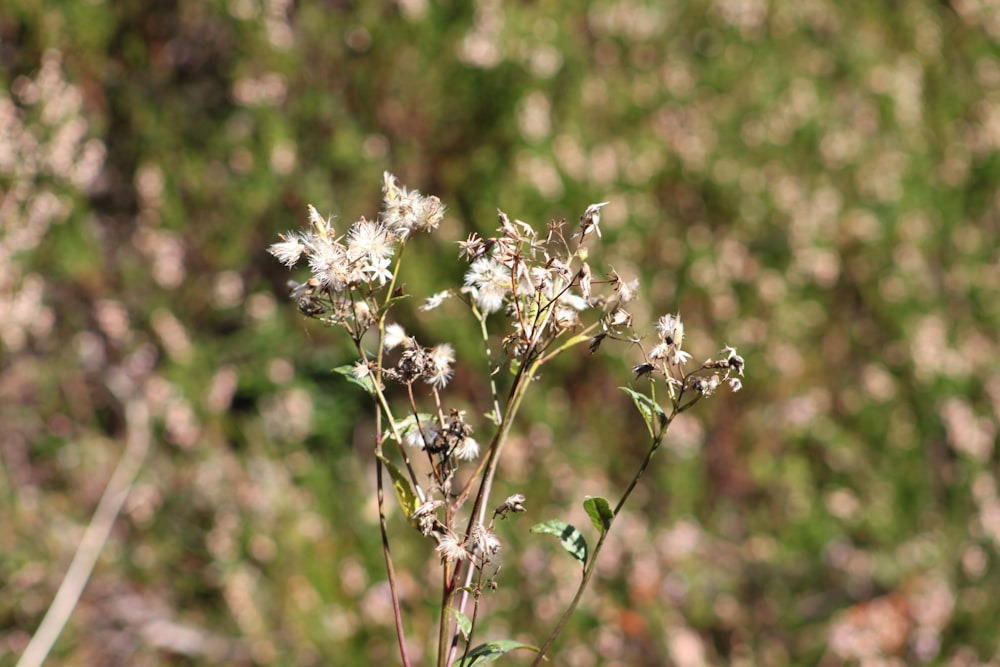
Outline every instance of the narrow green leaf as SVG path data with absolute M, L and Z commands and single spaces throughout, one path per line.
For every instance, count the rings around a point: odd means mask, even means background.
M 582 506 L 590 517 L 594 525 L 602 535 L 609 529 L 614 519 L 614 513 L 606 499 L 602 497 L 591 497 L 587 496 Z
M 656 437 L 656 428 L 663 425 L 667 418 L 665 413 L 661 407 L 649 397 L 644 394 L 635 391 L 628 387 L 619 387 L 631 397 L 635 405 L 644 419 L 651 437 Z M 654 427 L 654 414 L 657 418 Z
M 333 372 L 343 376 L 351 383 L 363 388 L 369 395 L 375 396 L 374 382 L 371 376 L 367 374 L 364 378 L 359 378 L 354 375 L 354 365 L 344 365 L 332 369 Z
M 563 548 L 584 566 L 587 564 L 588 548 L 585 538 L 579 530 L 570 524 L 560 520 L 550 520 L 535 525 L 529 530 L 536 533 L 550 534 L 559 538 Z
M 500 657 L 510 651 L 517 649 L 526 649 L 538 652 L 539 648 L 512 640 L 498 640 L 480 645 L 471 650 L 465 658 L 455 663 L 459 667 L 473 667 L 477 665 L 483 665 L 493 662 Z
M 384 314 L 395 304 L 405 299 L 409 298 L 410 294 L 403 294 L 397 293 L 397 294 L 386 300 L 386 302 L 379 308 L 375 314 L 377 320 L 381 319 Z
M 471 621 L 467 615 L 457 609 L 451 608 L 448 610 L 451 611 L 455 618 L 458 627 L 465 639 L 468 640 L 472 627 Z
M 405 517 L 413 524 L 416 524 L 411 518 L 419 503 L 417 495 L 414 491 L 409 479 L 400 471 L 398 467 L 389 460 L 384 455 L 379 455 L 378 458 L 387 469 L 393 481 L 393 486 L 397 499 Z

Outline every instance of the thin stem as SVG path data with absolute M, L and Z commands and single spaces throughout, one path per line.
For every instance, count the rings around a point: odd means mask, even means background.
M 417 480 L 416 474 L 409 457 L 405 450 L 401 436 L 396 425 L 396 420 L 393 418 L 391 408 L 382 390 L 382 372 L 381 359 L 382 339 L 384 332 L 384 322 L 380 321 L 379 326 L 379 352 L 376 364 L 376 374 L 373 382 L 377 406 L 379 416 L 384 409 L 387 419 L 387 423 L 395 441 L 397 449 L 407 469 L 413 487 L 421 502 L 425 501 L 425 495 Z M 363 360 L 367 361 L 367 356 L 363 348 L 358 344 L 357 349 Z M 381 417 L 376 424 L 377 429 L 381 430 Z M 378 453 L 381 455 L 380 442 Z
M 578 334 L 567 340 L 551 352 L 543 356 L 540 360 L 540 364 L 546 363 L 553 358 L 564 351 L 581 343 L 590 340 L 590 332 L 594 330 L 598 324 L 596 322 L 589 325 Z
M 542 646 L 530 666 L 534 667 L 538 666 L 547 652 L 552 646 L 579 604 L 595 570 L 598 557 L 613 525 L 614 518 L 611 523 L 602 533 L 592 553 L 584 570 L 581 582 L 571 602 Z M 679 411 L 676 403 L 670 416 L 666 418 L 653 438 L 645 458 L 615 507 L 613 517 L 617 517 L 649 465 L 655 453 L 661 444 L 670 424 Z
M 447 616 L 451 595 L 449 583 L 450 578 L 449 571 L 449 566 L 447 561 L 442 561 L 442 602 L 439 613 L 438 649 L 437 660 L 436 664 L 441 667 L 445 664 L 445 648 L 447 641 L 449 622 Z
M 452 506 L 453 510 L 457 511 L 465 502 L 476 479 L 478 479 L 488 463 L 488 457 L 483 457 L 473 474 L 469 477 Z M 470 304 L 474 315 L 479 323 L 485 349 L 488 365 L 492 367 L 492 353 L 489 343 L 489 336 L 486 324 L 486 318 L 479 310 L 473 300 Z M 499 427 L 503 421 L 503 414 L 499 402 L 494 369 L 488 368 L 490 388 L 494 409 L 493 414 L 495 425 Z
M 536 360 L 529 365 L 520 365 L 507 401 L 507 410 L 490 444 L 486 470 L 475 498 L 465 536 L 467 540 L 477 522 L 482 523 L 485 515 L 485 510 L 492 487 L 492 482 L 496 472 L 502 450 L 507 441 L 513 421 L 517 414 L 523 398 L 532 379 L 540 366 L 540 360 Z M 450 604 L 451 597 L 454 593 L 461 568 L 457 566 L 449 582 L 449 595 L 446 602 Z M 457 647 L 458 636 L 457 632 L 452 638 L 448 665 L 455 658 Z M 459 604 L 459 611 L 464 611 L 470 594 L 465 589 Z M 470 563 L 466 571 L 466 586 L 470 585 L 475 567 Z
M 76 606 L 110 533 L 113 525 L 131 491 L 151 443 L 148 406 L 141 399 L 130 399 L 125 405 L 127 432 L 125 449 L 109 481 L 57 593 L 38 628 L 15 667 L 38 667 L 44 662 Z
M 376 376 L 374 380 L 375 392 L 378 398 L 375 417 L 376 437 L 375 443 L 376 465 L 377 500 L 382 547 L 391 596 L 396 634 L 401 658 L 404 667 L 410 667 L 411 663 L 407 651 L 397 584 L 392 560 L 387 528 L 382 457 L 383 451 L 382 410 L 385 409 L 389 425 L 405 463 L 412 482 L 422 502 L 423 495 L 417 482 L 415 473 L 406 454 L 392 414 L 381 388 L 382 382 L 385 324 L 388 308 L 384 308 L 378 319 L 378 348 L 376 359 Z M 386 302 L 392 298 L 392 294 L 401 264 L 402 254 L 405 247 L 404 242 L 400 247 L 397 261 L 387 292 Z M 358 339 L 356 346 L 363 359 L 367 358 Z
M 423 450 L 426 454 L 434 479 L 438 486 L 443 486 L 443 480 L 438 467 L 434 461 L 434 457 L 431 451 L 431 442 L 428 443 L 427 434 L 420 419 L 413 392 L 412 383 L 406 385 L 411 412 L 418 432 L 424 445 Z M 439 417 L 442 430 L 444 429 L 443 415 Z M 440 416 L 440 404 L 438 404 L 438 410 Z
M 466 639 L 466 644 L 461 661 L 465 661 L 470 650 L 478 619 L 479 604 L 484 574 L 485 561 L 479 569 L 479 576 L 476 585 L 476 592 L 474 595 L 473 612 L 471 618 L 469 633 Z
M 381 460 L 382 452 L 381 407 L 376 406 L 376 465 L 377 499 L 382 547 L 390 589 L 396 633 L 401 657 L 404 667 L 409 667 L 410 663 L 406 647 L 401 608 L 399 603 L 398 588 L 393 567 L 388 537 L 384 498 L 383 465 Z
M 491 395 L 493 401 L 494 413 L 494 422 L 498 427 L 502 420 L 502 415 L 499 403 L 498 392 L 495 380 L 495 372 L 492 368 L 493 358 L 492 352 L 489 341 L 489 334 L 486 325 L 486 317 L 479 310 L 473 300 L 470 305 L 472 306 L 473 313 L 480 325 L 480 329 L 483 339 L 487 362 Z

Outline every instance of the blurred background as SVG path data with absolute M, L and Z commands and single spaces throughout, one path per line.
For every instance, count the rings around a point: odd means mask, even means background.
M 128 403 L 149 410 L 150 444 L 124 458 L 141 469 L 81 600 L 48 660 L 49 665 L 349 665 L 397 663 L 374 505 L 369 410 L 360 393 L 328 370 L 353 360 L 343 338 L 301 317 L 285 295 L 289 272 L 264 252 L 278 233 L 302 226 L 308 202 L 346 224 L 378 210 L 383 169 L 450 207 L 443 228 L 408 251 L 407 289 L 420 296 L 453 284 L 463 275 L 454 241 L 495 228 L 497 207 L 538 227 L 604 200 L 604 244 L 592 263 L 643 278 L 638 323 L 680 310 L 688 327 L 686 347 L 698 361 L 734 344 L 748 362 L 744 391 L 719 394 L 679 420 L 614 532 L 590 592 L 565 634 L 554 665 L 1000 665 L 1000 497 L 998 469 L 1000 266 L 1000 6 L 991 0 L 842 2 L 592 0 L 576 3 L 431 0 L 376 2 L 261 0 L 7 0 L 0 9 L 0 662 L 13 666 L 47 610 L 129 440 Z M 557 517 L 590 528 L 579 502 L 587 494 L 616 498 L 643 456 L 644 425 L 618 386 L 632 382 L 633 352 L 606 345 L 597 356 L 574 350 L 541 379 L 502 470 L 497 496 L 524 492 L 530 512 L 500 526 L 506 560 L 479 636 L 539 642 L 573 592 L 580 571 L 554 540 L 527 531 L 534 522 Z M 435 554 L 394 510 L 395 551 L 414 655 L 426 665 L 433 638 Z M 426 345 L 450 340 L 469 364 L 453 385 L 473 415 L 488 410 L 478 342 L 460 308 L 400 318 Z

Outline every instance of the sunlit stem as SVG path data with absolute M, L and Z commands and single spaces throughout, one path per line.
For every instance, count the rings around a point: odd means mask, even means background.
M 376 464 L 377 500 L 382 547 L 391 596 L 396 633 L 401 659 L 404 667 L 411 667 L 407 651 L 398 592 L 387 532 L 382 456 L 383 435 L 382 430 L 382 411 L 385 410 L 387 421 L 408 469 L 412 483 L 422 503 L 424 498 L 409 460 L 403 448 L 403 444 L 391 412 L 382 390 L 385 321 L 388 310 L 386 306 L 391 297 L 398 274 L 405 243 L 400 245 L 400 250 L 387 293 L 386 300 L 378 319 L 378 349 L 376 359 L 374 386 L 378 401 L 375 414 L 376 438 L 375 442 Z M 368 362 L 359 338 L 356 343 L 357 348 L 363 359 Z
M 580 583 L 576 592 L 571 602 L 560 618 L 556 626 L 540 649 L 531 665 L 534 667 L 540 664 L 545 655 L 552 646 L 579 604 L 595 570 L 598 557 L 610 532 L 614 519 L 612 523 L 603 531 L 589 558 Z M 659 447 L 672 421 L 680 411 L 676 403 L 670 415 L 664 419 L 652 436 L 650 447 L 643 461 L 614 509 L 614 517 L 617 517 L 648 467 L 655 453 Z
M 513 421 L 517 414 L 524 396 L 541 363 L 541 359 L 537 359 L 530 364 L 520 366 L 517 373 L 508 399 L 506 412 L 489 446 L 489 453 L 484 474 L 471 511 L 469 523 L 465 533 L 467 541 L 476 523 L 483 523 L 490 493 L 502 450 L 508 439 Z M 449 604 L 457 588 L 458 578 L 461 568 L 456 567 L 449 585 L 449 593 L 445 599 L 445 605 Z M 457 630 L 452 639 L 448 665 L 455 659 L 459 634 Z M 464 585 L 467 586 L 471 583 L 475 567 L 470 563 L 467 568 Z M 469 596 L 468 590 L 464 590 L 458 609 L 464 612 Z
M 402 662 L 405 667 L 409 667 L 410 663 L 406 646 L 402 615 L 398 594 L 398 586 L 396 581 L 388 538 L 385 507 L 382 455 L 381 406 L 376 406 L 376 465 L 377 499 L 382 547 L 391 596 L 396 633 Z

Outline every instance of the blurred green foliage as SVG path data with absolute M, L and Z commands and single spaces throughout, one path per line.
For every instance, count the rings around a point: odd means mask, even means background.
M 589 0 L 585 3 L 409 0 L 365 3 L 262 0 L 139 2 L 12 0 L 0 7 L 0 662 L 13 665 L 45 612 L 124 445 L 123 407 L 111 388 L 123 373 L 142 390 L 156 415 L 157 441 L 86 592 L 48 665 L 394 664 L 393 642 L 375 514 L 368 408 L 360 393 L 328 371 L 351 360 L 342 340 L 298 316 L 284 295 L 288 272 L 264 253 L 278 233 L 302 225 L 307 202 L 347 223 L 377 211 L 383 169 L 450 206 L 446 224 L 408 257 L 407 290 L 422 296 L 462 278 L 454 241 L 494 227 L 496 207 L 539 226 L 606 199 L 604 264 L 644 281 L 640 322 L 680 309 L 696 360 L 733 343 L 748 360 L 745 391 L 716 397 L 680 421 L 616 530 L 595 584 L 553 660 L 558 665 L 1000 664 L 997 457 L 1000 260 L 1000 14 L 991 2 L 831 2 Z M 585 494 L 616 497 L 642 457 L 644 426 L 618 387 L 631 381 L 629 356 L 608 346 L 597 358 L 580 353 L 543 377 L 501 478 L 502 492 L 525 492 L 532 516 L 501 526 L 506 556 L 499 592 L 487 598 L 484 637 L 537 642 L 573 590 L 576 565 L 527 526 L 550 517 L 590 525 L 579 503 Z M 397 514 L 394 548 L 415 652 L 433 644 L 434 554 Z M 452 342 L 466 360 L 480 347 L 458 310 L 404 322 L 424 340 Z M 473 364 L 454 379 L 455 395 L 479 413 L 488 409 L 482 369 Z

